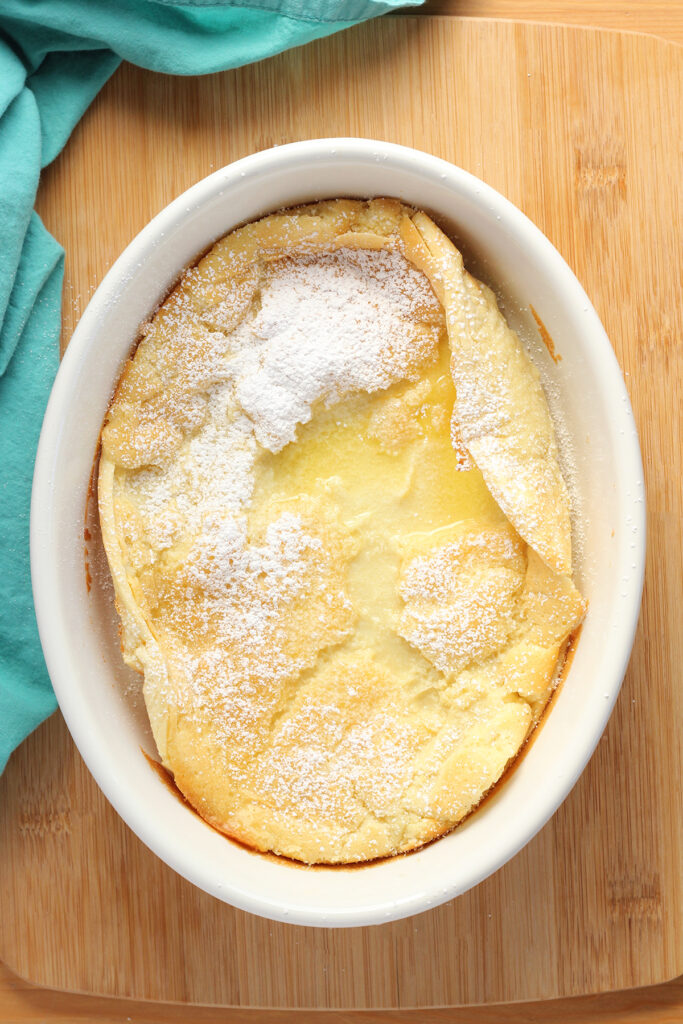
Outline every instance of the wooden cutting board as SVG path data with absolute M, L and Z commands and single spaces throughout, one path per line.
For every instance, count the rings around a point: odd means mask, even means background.
M 430 913 L 384 926 L 346 931 L 304 929 L 269 922 L 226 907 L 179 878 L 143 846 L 111 810 L 82 763 L 58 714 L 23 743 L 0 780 L 0 960 L 35 984 L 88 992 L 246 1007 L 418 1007 L 551 998 L 661 982 L 683 971 L 681 896 L 682 751 L 681 624 L 681 380 L 680 227 L 682 50 L 652 37 L 512 23 L 403 16 L 387 18 L 252 67 L 202 79 L 173 79 L 123 67 L 106 87 L 41 185 L 39 212 L 68 251 L 63 334 L 66 341 L 94 288 L 126 243 L 170 199 L 211 170 L 262 147 L 322 135 L 362 135 L 416 146 L 458 163 L 502 191 L 543 229 L 575 269 L 603 319 L 629 383 L 646 465 L 649 508 L 649 556 L 643 611 L 629 672 L 614 714 L 593 759 L 569 798 L 543 831 L 508 865 L 473 891 Z

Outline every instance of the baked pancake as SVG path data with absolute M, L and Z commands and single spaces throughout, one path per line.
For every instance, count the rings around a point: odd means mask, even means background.
M 185 276 L 150 321 L 121 379 L 104 425 L 98 485 L 100 520 L 121 620 L 123 658 L 144 674 L 144 696 L 159 754 L 186 798 L 211 825 L 254 848 L 312 863 L 346 863 L 406 852 L 446 832 L 477 806 L 524 744 L 554 689 L 569 638 L 584 615 L 584 602 L 572 582 L 569 505 L 548 408 L 536 371 L 487 290 L 467 274 L 458 251 L 430 219 L 394 200 L 323 202 L 267 217 L 229 233 Z

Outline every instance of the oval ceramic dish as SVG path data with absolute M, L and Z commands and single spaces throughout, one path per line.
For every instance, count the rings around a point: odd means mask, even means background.
M 579 282 L 547 238 L 514 206 L 474 176 L 433 156 L 387 143 L 353 138 L 295 143 L 250 156 L 208 176 L 169 205 L 132 241 L 97 289 L 74 334 L 55 381 L 44 422 L 35 469 L 31 517 L 31 564 L 38 625 L 48 668 L 65 720 L 85 761 L 102 790 L 133 831 L 172 868 L 209 893 L 246 911 L 302 925 L 351 926 L 379 923 L 424 911 L 471 888 L 510 859 L 547 821 L 568 794 L 594 750 L 616 699 L 630 654 L 641 598 L 645 545 L 645 514 L 641 458 L 631 409 L 617 361 L 600 322 Z M 280 208 L 330 196 L 395 196 L 432 214 L 462 248 L 470 269 L 497 290 L 502 307 L 540 369 L 556 422 L 573 496 L 577 583 L 590 604 L 577 649 L 564 683 L 527 754 L 483 806 L 452 833 L 413 854 L 368 864 L 364 869 L 308 868 L 248 851 L 211 829 L 172 793 L 147 761 L 156 754 L 141 708 L 131 701 L 116 633 L 116 620 L 106 594 L 106 573 L 89 590 L 84 569 L 83 516 L 99 433 L 114 387 L 141 325 L 163 298 L 185 266 L 234 226 Z M 549 332 L 562 361 L 556 364 L 545 349 L 532 319 L 531 306 Z

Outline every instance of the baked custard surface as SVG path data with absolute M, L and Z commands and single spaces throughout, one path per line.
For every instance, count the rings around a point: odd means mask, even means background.
M 270 216 L 230 233 L 189 272 L 153 317 L 124 372 L 103 429 L 98 487 L 100 518 L 121 620 L 123 658 L 144 674 L 144 696 L 159 754 L 187 799 L 210 824 L 249 845 L 311 863 L 349 863 L 408 851 L 448 831 L 478 804 L 522 746 L 552 693 L 568 639 L 583 617 L 584 602 L 572 582 L 569 505 L 557 458 L 553 427 L 537 373 L 498 310 L 493 294 L 467 274 L 455 246 L 426 216 L 392 200 L 334 200 Z

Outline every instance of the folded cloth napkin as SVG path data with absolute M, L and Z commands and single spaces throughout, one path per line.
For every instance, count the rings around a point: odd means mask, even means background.
M 205 74 L 253 62 L 401 6 L 421 4 L 422 0 L 247 0 L 243 3 L 214 0 L 25 0 L 3 0 L 0 11 L 0 411 L 0 773 L 14 747 L 56 708 L 39 641 L 32 601 L 29 564 L 29 508 L 32 471 L 43 413 L 58 363 L 63 252 L 33 210 L 40 171 L 57 156 L 83 112 L 122 59 L 159 72 L 184 75 Z

